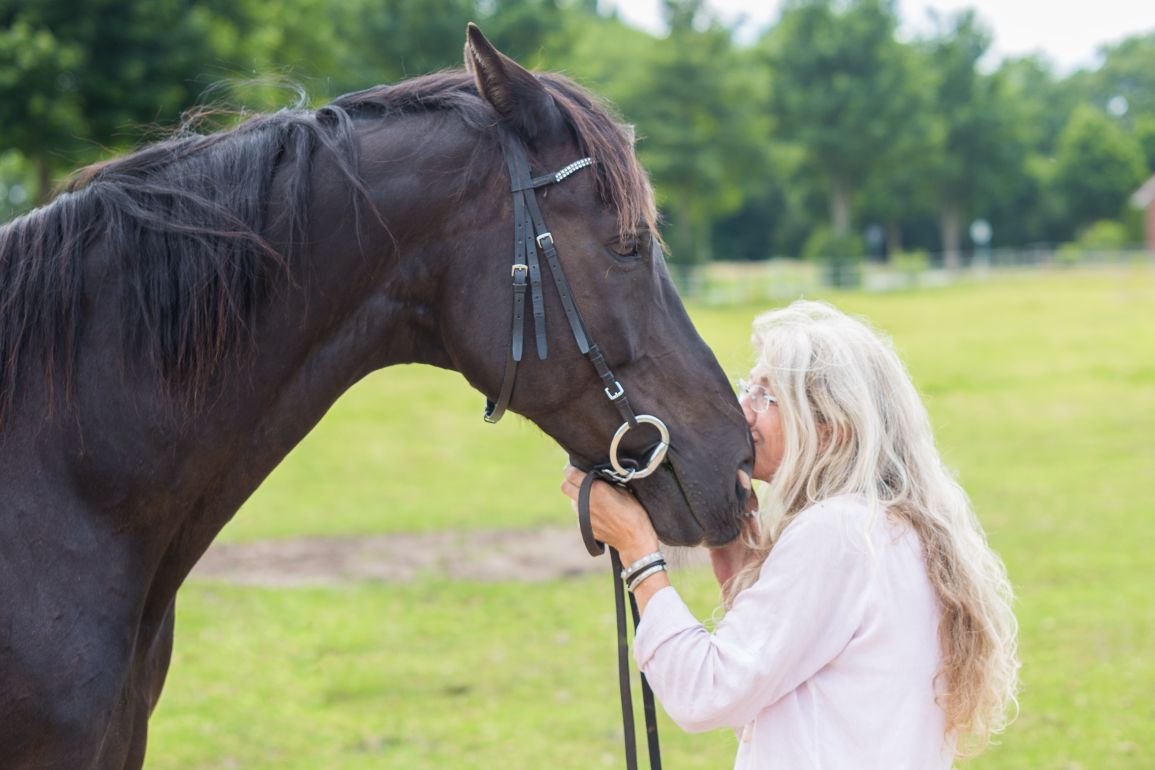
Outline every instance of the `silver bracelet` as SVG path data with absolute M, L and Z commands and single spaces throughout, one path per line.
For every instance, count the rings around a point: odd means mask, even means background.
M 642 557 L 621 571 L 620 575 L 621 579 L 626 580 L 633 574 L 639 570 L 647 566 L 664 560 L 663 554 L 659 551 L 655 551 Z
M 666 566 L 664 562 L 657 563 L 643 570 L 629 581 L 627 587 L 630 592 L 634 592 L 637 587 L 649 577 L 658 573 L 666 571 Z

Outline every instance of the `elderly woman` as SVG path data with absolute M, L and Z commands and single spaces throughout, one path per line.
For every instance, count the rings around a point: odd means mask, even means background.
M 924 406 L 894 348 L 868 326 L 823 303 L 801 301 L 759 317 L 753 326 L 756 360 L 740 396 L 755 446 L 754 477 L 763 483 L 759 506 L 736 543 L 710 552 L 727 612 L 712 633 L 694 618 L 670 583 L 648 514 L 631 495 L 603 482 L 596 483 L 589 498 L 594 536 L 619 550 L 624 565 L 638 565 L 626 579 L 642 613 L 634 654 L 668 715 L 689 732 L 732 726 L 741 735 L 735 768 L 927 770 L 950 768 L 956 755 L 977 754 L 1004 725 L 1015 698 L 1018 665 L 1011 589 L 1002 563 L 989 547 L 967 497 L 940 458 Z M 562 488 L 575 501 L 584 473 L 570 466 Z

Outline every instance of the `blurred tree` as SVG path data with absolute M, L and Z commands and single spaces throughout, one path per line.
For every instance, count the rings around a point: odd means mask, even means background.
M 930 172 L 938 202 L 944 266 L 955 270 L 961 262 L 962 233 L 975 215 L 988 216 L 1000 192 L 1008 189 L 1023 172 L 1023 143 L 1018 135 L 1009 89 L 1000 73 L 982 74 L 976 65 L 989 48 L 991 37 L 971 10 L 945 18 L 936 18 L 938 28 L 933 36 L 922 42 L 929 63 L 935 68 L 936 84 L 931 110 L 942 125 L 944 140 Z
M 217 70 L 227 76 L 254 76 L 259 81 L 280 77 L 324 91 L 329 90 L 329 82 L 345 75 L 345 60 L 349 55 L 348 40 L 343 38 L 341 24 L 353 11 L 347 4 L 326 0 L 222 0 L 214 28 L 214 47 L 220 58 Z M 246 106 L 256 109 L 282 106 L 283 95 L 274 94 L 269 104 L 254 104 L 245 98 Z M 235 92 L 241 86 L 231 82 L 225 84 Z M 252 91 L 245 88 L 239 96 L 248 97 Z M 316 78 L 325 78 L 321 85 L 314 82 Z
M 52 174 L 97 155 L 100 147 L 117 147 L 137 140 L 142 126 L 174 121 L 203 88 L 206 63 L 215 60 L 213 37 L 217 9 L 229 3 L 192 0 L 157 0 L 127 3 L 110 0 L 0 0 L 0 147 L 19 149 L 37 169 L 40 201 L 50 194 Z
M 1060 199 L 1065 216 L 1057 240 L 1068 240 L 1084 226 L 1097 220 L 1118 219 L 1122 215 L 1129 196 L 1147 176 L 1143 154 L 1137 140 L 1099 110 L 1089 105 L 1080 105 L 1074 112 L 1060 136 L 1055 169 L 1054 188 Z
M 849 230 L 854 193 L 877 169 L 901 160 L 902 144 L 895 141 L 917 110 L 917 97 L 912 87 L 908 58 L 895 38 L 897 17 L 891 0 L 787 0 L 779 24 L 771 29 L 760 44 L 771 69 L 770 111 L 777 122 L 776 136 L 804 148 L 829 185 L 831 219 L 834 233 L 841 236 Z
M 1019 137 L 1032 153 L 1048 157 L 1053 156 L 1059 136 L 1075 106 L 1085 100 L 1085 87 L 1071 83 L 1072 78 L 1064 79 L 1058 78 L 1049 62 L 1039 55 L 1021 58 L 1004 60 L 997 72 L 1006 92 L 1006 99 L 1013 109 L 1012 119 L 1018 128 Z
M 75 137 L 85 131 L 80 101 L 74 93 L 76 84 L 72 74 L 84 58 L 78 45 L 60 39 L 46 28 L 6 7 L 0 15 L 0 149 L 14 148 L 31 160 L 36 170 L 38 193 L 43 199 L 50 189 L 54 168 L 59 162 L 53 155 L 77 144 Z
M 628 100 L 643 91 L 637 81 L 644 76 L 644 66 L 638 66 L 654 57 L 654 50 L 663 43 L 646 32 L 622 22 L 615 13 L 605 16 L 577 13 L 570 16 L 572 43 L 564 60 L 553 64 L 615 103 L 625 116 L 630 118 Z
M 140 125 L 175 120 L 202 87 L 205 62 L 214 60 L 211 32 L 215 3 L 192 0 L 153 0 L 147 3 L 123 3 L 116 0 L 0 0 L 0 147 L 17 149 L 36 167 L 41 201 L 48 196 L 54 172 L 95 155 L 99 146 L 119 146 L 137 139 Z
M 1054 159 L 1058 138 L 1071 112 L 1083 100 L 1084 86 L 1071 86 L 1069 79 L 1059 79 L 1048 61 L 1039 55 L 1003 61 L 996 74 L 1005 89 L 1005 106 L 1012 111 L 1008 119 L 1021 143 L 1023 156 L 1021 173 L 1007 179 L 988 197 L 984 211 L 999 242 L 1004 245 L 1021 245 L 1054 241 L 1054 225 L 1061 220 L 1062 214 L 1051 188 L 1054 175 Z
M 504 52 L 531 69 L 561 69 L 570 59 L 569 53 L 574 43 L 574 30 L 573 17 L 596 16 L 596 4 L 586 0 L 576 2 L 564 0 L 479 0 L 476 5 L 479 12 L 477 20 L 491 40 Z
M 945 126 L 936 118 L 931 108 L 934 87 L 933 64 L 922 60 L 925 52 L 910 46 L 902 46 L 899 54 L 907 59 L 910 111 L 893 133 L 888 162 L 880 164 L 863 183 L 860 208 L 861 224 L 883 227 L 885 248 L 892 254 L 904 251 L 903 223 L 933 216 L 935 191 L 932 172 L 942 153 L 945 140 Z
M 707 13 L 702 0 L 665 0 L 669 36 L 662 44 L 646 48 L 629 67 L 628 90 L 624 87 L 619 96 L 623 111 L 637 123 L 640 155 L 655 183 L 659 202 L 672 225 L 668 233 L 672 263 L 679 267 L 684 284 L 693 267 L 712 258 L 713 220 L 736 210 L 743 203 L 743 179 L 761 177 L 765 172 L 766 109 L 752 96 L 765 90 L 757 88 L 756 69 L 743 63 L 726 29 Z
M 1155 116 L 1143 116 L 1135 121 L 1134 128 L 1134 135 L 1143 152 L 1147 169 L 1149 173 L 1155 174 Z
M 558 69 L 568 62 L 578 28 L 577 19 L 596 19 L 596 4 L 588 0 L 349 0 L 343 3 L 332 0 L 290 0 L 294 2 L 327 2 L 336 27 L 334 49 L 339 52 L 336 66 L 329 72 L 332 92 L 340 93 L 382 83 L 389 83 L 443 69 L 461 67 L 466 23 L 474 20 L 502 51 L 532 69 Z
M 13 149 L 6 152 L 0 151 L 0 224 L 4 223 L 18 215 L 26 209 L 29 197 L 29 192 L 33 187 L 33 183 L 29 176 L 27 166 L 22 155 Z
M 338 66 L 331 74 L 333 93 L 342 93 L 382 83 L 391 83 L 413 76 L 453 67 L 461 67 L 466 23 L 471 20 L 478 21 L 474 0 L 350 0 L 344 3 L 329 1 L 336 16 L 338 43 L 343 50 Z
M 1102 48 L 1103 62 L 1098 69 L 1087 75 L 1087 99 L 1098 108 L 1113 116 L 1129 131 L 1138 119 L 1155 117 L 1155 32 L 1143 36 L 1135 36 Z
M 745 175 L 738 180 L 745 190 L 741 207 L 731 214 L 720 218 L 714 224 L 714 254 L 717 259 L 748 261 L 766 259 L 774 255 L 799 256 L 803 251 L 804 245 L 816 227 L 827 219 L 828 197 L 804 150 L 788 143 L 767 141 L 767 169 L 764 173 Z

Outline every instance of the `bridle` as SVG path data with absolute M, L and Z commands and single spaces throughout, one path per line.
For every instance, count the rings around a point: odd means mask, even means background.
M 525 337 L 525 294 L 530 293 L 538 359 L 545 361 L 548 353 L 539 251 L 544 256 L 578 349 L 590 360 L 602 382 L 604 393 L 624 420 L 610 442 L 608 464 L 593 468 L 583 483 L 579 497 L 579 523 L 587 550 L 595 557 L 604 553 L 605 546 L 594 538 L 589 519 L 589 492 L 594 480 L 600 478 L 622 486 L 633 480 L 644 478 L 655 472 L 665 459 L 669 446 L 669 432 L 662 420 L 649 414 L 636 415 L 620 381 L 615 377 L 598 346 L 591 342 L 561 265 L 551 232 L 547 228 L 534 192 L 540 187 L 560 183 L 572 174 L 594 164 L 592 157 L 581 158 L 553 173 L 535 177 L 531 173 L 528 158 L 522 142 L 504 129 L 498 133 L 511 182 L 514 223 L 514 254 L 512 268 L 513 307 L 510 351 L 497 401 L 488 400 L 483 418 L 492 424 L 501 420 L 512 398 L 518 366 L 523 357 Z M 634 722 L 629 677 L 629 657 L 624 604 L 625 589 L 620 578 L 622 567 L 617 551 L 610 549 L 614 585 L 617 622 L 619 678 L 627 770 L 637 770 Z M 657 428 L 660 438 L 643 463 L 619 456 L 620 442 L 627 432 L 642 423 Z M 640 673 L 651 770 L 660 770 L 661 765 L 653 694 L 644 675 Z M 635 630 L 640 618 L 633 594 L 629 594 Z
M 544 256 L 578 349 L 590 360 L 602 382 L 605 394 L 624 420 L 610 442 L 608 477 L 621 484 L 649 476 L 662 464 L 669 446 L 669 432 L 663 421 L 652 415 L 636 415 L 621 383 L 611 371 L 599 347 L 591 342 L 558 257 L 552 234 L 547 228 L 535 195 L 535 189 L 561 182 L 573 173 L 593 165 L 593 158 L 586 157 L 574 162 L 553 173 L 532 178 L 526 153 L 520 141 L 503 131 L 500 135 L 504 155 L 511 180 L 514 213 L 515 245 L 512 269 L 513 311 L 510 351 L 503 377 L 503 382 L 496 402 L 488 400 L 484 416 L 487 422 L 496 423 L 504 414 L 511 400 L 518 367 L 524 352 L 525 318 L 525 295 L 528 287 L 530 293 L 538 359 L 545 360 L 548 354 L 545 321 L 545 312 L 539 251 Z M 644 465 L 619 459 L 618 450 L 624 434 L 639 424 L 649 424 L 658 430 L 661 440 L 650 451 Z

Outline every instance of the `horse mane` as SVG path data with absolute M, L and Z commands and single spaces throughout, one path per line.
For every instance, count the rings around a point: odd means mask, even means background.
M 358 174 L 354 118 L 450 110 L 483 133 L 493 131 L 499 120 L 465 71 L 447 71 L 342 96 L 316 111 L 296 109 L 254 116 L 233 128 L 203 135 L 187 125 L 167 139 L 121 157 L 82 168 L 56 199 L 0 228 L 0 427 L 7 420 L 31 366 L 39 366 L 50 407 L 60 395 L 71 401 L 78 340 L 82 331 L 86 257 L 106 260 L 98 267 L 120 279 L 120 316 L 125 352 L 150 366 L 170 390 L 194 409 L 224 366 L 242 355 L 263 299 L 288 273 L 292 248 L 302 243 L 307 229 L 312 164 L 318 149 L 326 149 L 350 184 L 350 204 L 355 209 L 366 190 Z M 618 213 L 623 234 L 645 228 L 656 234 L 656 213 L 648 180 L 634 157 L 631 136 L 590 93 L 561 75 L 538 75 L 555 99 L 584 154 L 595 157 L 599 196 Z M 270 230 L 268 199 L 277 172 L 286 173 L 288 195 L 278 201 L 290 253 L 281 253 L 263 236 Z

